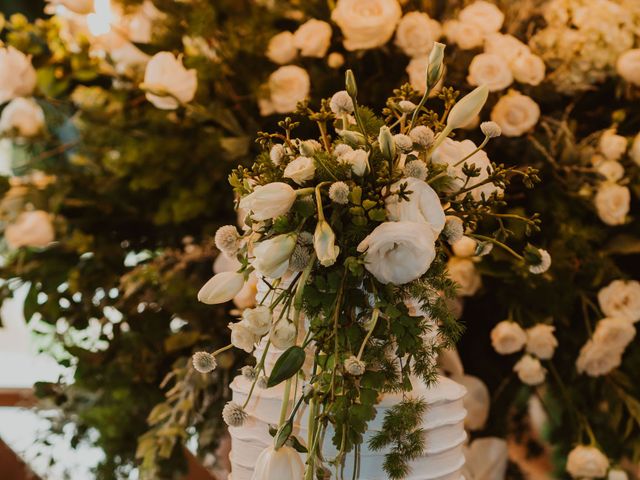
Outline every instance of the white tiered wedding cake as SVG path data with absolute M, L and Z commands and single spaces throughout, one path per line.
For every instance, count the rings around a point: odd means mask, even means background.
M 466 439 L 464 424 L 466 412 L 462 402 L 466 391 L 464 387 L 445 377 L 439 377 L 438 382 L 429 389 L 417 378 L 412 379 L 413 390 L 410 395 L 423 398 L 428 405 L 423 420 L 426 449 L 423 456 L 413 462 L 408 480 L 461 480 L 464 461 L 463 446 Z M 284 383 L 269 389 L 255 388 L 245 410 L 248 416 L 242 427 L 229 427 L 232 443 L 230 457 L 232 468 L 230 480 L 251 480 L 257 458 L 264 449 L 274 442 L 269 433 L 269 426 L 278 424 L 282 399 L 285 393 Z M 377 417 L 369 424 L 370 434 L 365 436 L 361 451 L 360 480 L 386 480 L 383 466 L 385 451 L 374 452 L 367 449 L 368 439 L 381 428 L 387 409 L 400 402 L 401 394 L 387 394 L 382 397 L 376 407 Z M 251 388 L 252 381 L 241 375 L 235 378 L 231 385 L 234 402 L 243 405 Z M 306 429 L 308 412 L 303 403 L 296 416 L 293 433 L 303 442 L 307 437 Z M 265 370 L 268 375 L 283 351 L 271 346 L 265 359 Z M 329 459 L 336 453 L 328 434 L 323 451 Z M 353 456 L 347 456 L 345 472 L 346 478 L 352 478 Z M 264 351 L 264 339 L 254 352 L 255 359 L 260 359 Z M 292 392 L 290 396 L 301 395 L 300 388 L 298 392 Z

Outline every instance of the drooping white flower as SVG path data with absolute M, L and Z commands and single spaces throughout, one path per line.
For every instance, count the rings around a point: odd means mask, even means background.
M 242 316 L 243 321 L 252 333 L 257 336 L 260 337 L 268 332 L 271 328 L 272 316 L 271 310 L 266 305 L 259 305 L 254 308 L 248 308 L 243 311 Z
M 357 247 L 358 251 L 365 254 L 365 267 L 380 282 L 386 284 L 402 285 L 421 277 L 429 268 L 435 257 L 435 239 L 432 227 L 425 223 L 403 222 L 385 222 L 376 227 Z
M 36 85 L 36 72 L 31 63 L 31 59 L 20 51 L 11 46 L 4 48 L 0 48 L 0 105 L 17 97 L 25 97 L 31 95 Z
M 636 330 L 632 323 L 622 318 L 616 318 L 608 317 L 598 321 L 593 337 L 593 341 L 611 349 L 617 351 L 624 351 L 636 336 Z
M 244 285 L 244 276 L 234 271 L 226 271 L 215 275 L 202 287 L 198 293 L 198 300 L 203 303 L 208 304 L 217 304 L 224 303 L 233 299 L 242 289 Z
M 247 417 L 247 414 L 241 405 L 239 405 L 236 403 L 231 401 L 224 405 L 223 409 L 222 414 L 223 419 L 228 426 L 233 427 L 241 427 L 244 423 Z
M 360 376 L 364 374 L 366 367 L 365 363 L 357 358 L 357 357 L 353 355 L 345 360 L 344 365 L 345 371 L 351 375 L 356 376 Z
M 530 85 L 537 86 L 544 80 L 546 67 L 542 58 L 537 55 L 527 52 L 516 57 L 510 64 L 511 70 L 516 81 Z
M 294 189 L 286 183 L 280 182 L 275 182 L 262 186 L 257 186 L 252 193 L 242 198 L 239 204 L 240 208 L 247 210 L 252 212 L 252 218 L 259 221 L 275 218 L 285 214 L 289 211 L 296 199 L 296 193 Z
M 276 450 L 274 446 L 270 445 L 261 452 L 257 459 L 253 475 L 250 480 L 301 480 L 304 476 L 304 465 L 297 451 L 291 447 L 285 445 Z
M 299 27 L 294 34 L 294 46 L 299 49 L 302 56 L 309 57 L 322 58 L 325 56 L 330 44 L 332 32 L 331 26 L 326 22 L 315 19 L 310 19 Z
M 314 178 L 316 168 L 313 158 L 305 156 L 300 156 L 289 163 L 286 167 L 283 175 L 285 178 L 289 178 L 299 185 L 302 185 L 306 182 Z
M 289 260 L 296 245 L 297 237 L 295 234 L 282 234 L 255 244 L 253 250 L 254 259 L 252 263 L 257 273 L 268 278 L 280 278 L 286 271 L 289 265 Z
M 632 49 L 625 52 L 619 57 L 616 63 L 616 68 L 618 73 L 623 79 L 632 84 L 640 86 L 640 48 Z
M 214 356 L 208 352 L 200 351 L 202 352 L 197 352 L 193 355 L 192 360 L 193 367 L 200 373 L 209 373 L 213 371 L 217 366 L 217 362 Z
M 36 247 L 40 248 L 45 247 L 55 240 L 55 233 L 51 218 L 48 212 L 41 210 L 34 210 L 21 212 L 16 219 L 5 227 L 4 236 L 9 248 L 16 249 L 22 247 Z
M 297 337 L 297 331 L 295 325 L 286 319 L 282 319 L 273 325 L 270 331 L 269 337 L 273 345 L 281 350 L 285 350 L 294 345 Z
M 514 365 L 513 369 L 517 374 L 520 380 L 524 383 L 531 386 L 537 386 L 544 382 L 546 377 L 546 370 L 542 366 L 540 360 L 530 355 L 525 355 Z
M 499 8 L 495 4 L 482 0 L 477 0 L 461 10 L 458 16 L 461 22 L 475 26 L 485 34 L 497 32 L 502 28 L 505 16 Z
M 531 354 L 543 360 L 548 360 L 552 358 L 558 345 L 558 342 L 554 334 L 555 328 L 554 326 L 545 324 L 538 324 L 526 330 L 527 339 L 526 348 L 526 352 Z
M 175 57 L 172 53 L 164 51 L 155 54 L 147 64 L 144 79 L 144 85 L 147 91 L 146 97 L 155 107 L 165 110 L 174 110 L 181 104 L 185 104 L 193 100 L 197 89 L 197 73 L 195 69 L 185 69 L 180 57 Z
M 577 371 L 580 373 L 585 373 L 590 376 L 595 377 L 605 375 L 609 373 L 620 365 L 622 360 L 622 350 L 612 350 L 610 345 L 600 343 L 590 339 L 581 349 L 576 364 Z
M 35 100 L 26 98 L 16 98 L 4 107 L 0 116 L 0 132 L 9 133 L 15 131 L 20 137 L 32 137 L 37 135 L 44 130 L 45 122 L 44 112 Z
M 527 336 L 525 331 L 516 322 L 505 320 L 496 325 L 491 332 L 491 343 L 496 352 L 503 355 L 507 355 L 515 353 L 523 349 L 527 341 Z
M 480 274 L 475 266 L 475 263 L 470 258 L 456 257 L 451 257 L 447 263 L 447 272 L 449 277 L 458 284 L 457 294 L 463 296 L 473 296 L 482 287 L 482 279 Z
M 297 57 L 298 51 L 294 43 L 294 34 L 288 31 L 283 31 L 273 36 L 269 41 L 266 52 L 267 58 L 276 64 L 283 65 L 290 63 Z
M 499 91 L 505 89 L 513 83 L 513 75 L 506 61 L 501 56 L 494 54 L 482 53 L 475 56 L 472 60 L 469 66 L 469 74 L 467 79 L 470 84 L 475 86 L 482 85 L 487 85 L 490 91 Z
M 370 49 L 380 47 L 389 41 L 402 15 L 401 7 L 397 0 L 338 0 L 335 8 L 332 13 L 331 18 L 340 28 L 344 36 L 344 47 L 350 51 L 364 49 Z
M 514 90 L 510 90 L 508 93 L 500 98 L 494 107 L 491 113 L 491 119 L 499 125 L 502 130 L 503 135 L 510 137 L 515 137 L 520 136 L 532 129 L 538 122 L 540 115 L 540 109 L 537 103 L 533 99 Z
M 630 192 L 627 187 L 611 182 L 602 182 L 599 186 L 594 199 L 594 203 L 599 217 L 606 225 L 615 226 L 624 224 L 630 208 Z
M 609 317 L 621 318 L 629 322 L 634 323 L 640 321 L 640 282 L 633 280 L 629 281 L 619 280 L 615 280 L 607 286 L 601 289 L 598 293 L 598 301 L 603 313 Z
M 593 478 L 602 478 L 606 476 L 609 465 L 609 461 L 605 455 L 597 448 L 591 446 L 579 445 L 570 452 L 567 458 L 567 464 L 566 468 L 568 473 L 574 478 L 578 479 Z
M 396 32 L 395 44 L 406 54 L 411 57 L 424 56 L 428 55 L 433 47 L 434 42 L 440 38 L 442 31 L 440 24 L 435 20 L 431 19 L 425 12 L 412 11 L 403 16 L 398 25 Z
M 248 353 L 250 353 L 255 349 L 255 344 L 259 341 L 260 337 L 256 335 L 245 321 L 241 321 L 234 323 L 229 323 L 228 327 L 231 331 L 231 343 L 237 348 L 243 350 Z
M 279 68 L 269 76 L 268 86 L 272 108 L 278 113 L 289 113 L 295 110 L 298 102 L 305 100 L 309 93 L 310 89 L 310 77 L 306 70 L 300 67 L 293 65 L 287 65 Z
M 410 177 L 401 180 L 391 185 L 390 190 L 391 194 L 387 197 L 385 202 L 388 218 L 390 220 L 395 221 L 427 223 L 431 228 L 436 239 L 444 227 L 445 223 L 445 215 L 439 198 L 435 190 L 422 180 Z M 398 193 L 403 185 L 407 186 L 405 192 L 412 192 L 407 194 L 408 199 L 401 199 Z
M 328 222 L 324 220 L 320 220 L 317 224 L 314 235 L 314 248 L 319 262 L 324 266 L 330 266 L 335 263 L 340 251 L 339 247 L 335 245 L 336 236 Z

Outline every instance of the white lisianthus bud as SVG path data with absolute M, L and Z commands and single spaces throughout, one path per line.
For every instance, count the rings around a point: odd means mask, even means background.
M 228 426 L 233 427 L 241 427 L 244 423 L 247 417 L 247 413 L 245 411 L 242 406 L 232 401 L 226 403 L 223 409 L 222 414 L 223 419 Z
M 445 225 L 442 233 L 449 244 L 453 245 L 463 238 L 464 232 L 463 220 L 456 216 L 445 216 Z
M 344 205 L 348 204 L 349 200 L 349 186 L 344 182 L 341 181 L 332 183 L 329 189 L 329 196 L 330 200 L 337 204 Z
M 20 137 L 32 137 L 37 135 L 44 129 L 45 123 L 45 119 L 43 109 L 33 99 L 21 98 L 16 98 L 4 107 L 0 116 L 0 132 L 10 133 L 14 130 Z
M 640 282 L 634 280 L 630 281 L 619 280 L 615 280 L 598 292 L 598 300 L 600 307 L 605 315 L 612 317 L 621 318 L 629 322 L 634 323 L 640 321 Z
M 429 148 L 433 144 L 435 137 L 434 132 L 429 127 L 423 126 L 417 126 L 410 131 L 409 135 L 413 142 L 425 148 Z
M 413 147 L 413 141 L 408 135 L 402 134 L 397 134 L 393 136 L 393 140 L 398 149 L 400 149 L 404 153 L 408 153 L 412 151 Z
M 31 58 L 10 45 L 8 48 L 0 48 L 0 104 L 4 103 L 16 97 L 23 97 L 31 95 L 36 86 L 36 72 L 31 63 Z
M 356 147 L 361 146 L 366 144 L 366 140 L 364 136 L 360 133 L 352 130 L 341 129 L 336 132 L 341 136 L 343 140 L 351 146 Z
M 229 323 L 228 327 L 231 331 L 231 343 L 237 348 L 243 350 L 248 353 L 250 353 L 255 349 L 255 344 L 259 341 L 259 337 L 255 335 L 251 329 L 245 321 L 242 321 L 234 323 Z
M 251 381 L 255 380 L 257 373 L 256 368 L 248 365 L 243 367 L 242 366 L 241 373 L 247 380 Z
M 444 70 L 443 62 L 444 58 L 444 51 L 447 46 L 442 43 L 434 42 L 433 47 L 430 53 L 426 76 L 428 89 L 433 89 L 437 84 L 443 74 Z
M 357 85 L 353 71 L 350 69 L 345 72 L 345 89 L 349 96 L 353 98 L 357 97 L 357 91 L 358 93 Z
M 330 266 L 334 264 L 340 252 L 340 248 L 335 245 L 335 235 L 328 222 L 324 220 L 320 220 L 317 224 L 314 235 L 314 248 L 319 262 L 324 266 Z
M 453 106 L 448 116 L 446 124 L 450 131 L 464 126 L 469 120 L 478 115 L 485 103 L 488 97 L 489 90 L 486 85 L 481 85 L 464 97 Z
M 274 445 L 270 445 L 263 450 L 257 458 L 252 480 L 298 480 L 304 478 L 304 464 L 300 458 L 300 454 L 293 448 L 287 445 L 281 447 L 276 449 Z
M 338 92 L 333 95 L 330 101 L 330 106 L 331 110 L 334 114 L 338 115 L 346 113 L 349 114 L 354 112 L 354 106 L 353 101 L 351 97 L 346 90 L 343 90 Z
M 232 271 L 217 273 L 202 287 L 198 293 L 198 300 L 203 303 L 208 304 L 217 304 L 224 303 L 233 299 L 242 289 L 244 285 L 244 277 L 242 274 Z
M 216 247 L 222 252 L 229 256 L 234 256 L 238 251 L 241 238 L 237 231 L 236 227 L 232 225 L 227 225 L 219 228 L 216 232 L 214 239 Z
M 500 126 L 495 122 L 491 121 L 487 121 L 480 124 L 480 128 L 482 132 L 486 137 L 491 138 L 495 138 L 500 136 L 502 132 Z
M 346 359 L 344 363 L 344 367 L 346 372 L 353 376 L 360 376 L 364 374 L 366 367 L 365 363 L 357 358 L 357 357 L 353 355 Z
M 212 372 L 217 366 L 217 362 L 214 355 L 210 354 L 211 353 L 200 351 L 202 352 L 196 352 L 192 357 L 192 363 L 195 370 L 199 372 L 204 374 Z
M 282 319 L 272 326 L 270 333 L 270 339 L 272 344 L 278 349 L 285 350 L 294 345 L 297 337 L 297 333 L 296 326 L 292 323 L 285 319 Z
M 558 345 L 558 342 L 554 334 L 555 326 L 543 324 L 538 324 L 533 327 L 526 330 L 527 337 L 526 352 L 534 355 L 540 359 L 544 360 L 548 360 L 552 358 Z
M 314 140 L 307 140 L 299 143 L 299 149 L 301 154 L 308 157 L 312 157 L 316 153 L 322 150 L 322 146 L 318 141 Z
M 396 147 L 393 136 L 390 130 L 386 125 L 380 128 L 378 139 L 380 150 L 383 155 L 388 159 L 394 159 L 396 154 Z
M 270 150 L 269 156 L 274 165 L 279 166 L 285 156 L 285 147 L 281 144 L 274 144 Z
M 602 478 L 606 476 L 609 465 L 609 461 L 605 455 L 596 447 L 580 445 L 574 448 L 568 455 L 566 468 L 568 473 L 574 478 L 578 479 L 591 478 Z
M 266 52 L 266 55 L 268 59 L 277 64 L 282 65 L 292 62 L 296 57 L 298 53 L 298 50 L 294 44 L 294 34 L 288 31 L 283 31 L 273 36 L 269 41 Z
M 147 64 L 144 79 L 144 87 L 147 91 L 146 97 L 156 108 L 167 110 L 174 110 L 181 104 L 185 104 L 193 100 L 197 89 L 197 71 L 193 69 L 186 69 L 183 65 L 180 57 L 176 57 L 171 53 L 166 51 L 155 54 Z
M 260 221 L 275 218 L 285 214 L 289 211 L 296 199 L 296 193 L 294 189 L 286 183 L 280 182 L 274 182 L 263 186 L 259 186 L 250 194 L 242 198 L 239 204 L 240 208 L 247 210 L 252 212 L 252 219 Z
M 289 163 L 284 170 L 284 177 L 289 178 L 299 185 L 301 185 L 310 180 L 312 180 L 315 174 L 315 164 L 312 158 L 304 156 L 300 156 Z
M 327 64 L 330 68 L 335 69 L 337 69 L 343 66 L 345 62 L 344 56 L 341 53 L 337 52 L 333 52 L 328 55 L 327 60 Z
M 635 85 L 640 86 L 640 48 L 632 49 L 625 52 L 619 57 L 616 63 L 616 68 L 619 75 L 626 81 Z
M 607 160 L 611 160 L 616 161 L 626 152 L 628 144 L 627 139 L 623 136 L 616 134 L 616 129 L 609 129 L 603 133 L 599 140 L 598 148 Z
M 546 377 L 546 371 L 541 365 L 540 360 L 529 355 L 525 355 L 514 365 L 513 369 L 517 374 L 520 380 L 524 383 L 531 386 L 537 386 L 544 382 Z
M 421 160 L 414 160 L 405 164 L 403 171 L 404 176 L 407 177 L 415 178 L 422 181 L 426 180 L 427 175 L 428 171 L 426 164 Z
M 288 267 L 290 258 L 296 245 L 297 235 L 292 233 L 287 234 L 282 234 L 255 244 L 253 251 L 254 257 L 253 266 L 260 275 L 270 278 L 280 278 L 286 271 Z
M 243 321 L 253 334 L 261 337 L 269 331 L 271 327 L 272 317 L 271 311 L 268 306 L 260 305 L 258 307 L 245 309 L 242 314 Z
M 496 352 L 502 355 L 507 355 L 515 353 L 523 349 L 527 340 L 526 332 L 516 323 L 512 321 L 506 320 L 496 325 L 491 332 L 491 342 L 493 347 Z
M 475 255 L 477 247 L 477 241 L 470 237 L 463 235 L 458 241 L 452 244 L 452 248 L 453 252 L 456 256 L 463 257 L 471 257 Z
M 21 212 L 14 222 L 10 223 L 5 227 L 4 236 L 9 248 L 14 249 L 22 247 L 36 247 L 40 248 L 45 247 L 55 240 L 55 233 L 51 218 L 48 212 L 40 210 Z

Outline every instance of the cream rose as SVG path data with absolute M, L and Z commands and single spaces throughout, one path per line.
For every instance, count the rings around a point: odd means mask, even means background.
M 598 148 L 607 160 L 617 161 L 627 151 L 627 139 L 623 136 L 617 135 L 615 129 L 609 129 L 603 133 L 599 140 Z
M 271 74 L 269 78 L 268 85 L 270 96 L 270 101 L 275 112 L 280 113 L 289 113 L 295 110 L 298 102 L 302 101 L 308 96 L 310 89 L 310 78 L 306 70 L 300 67 L 291 65 L 281 67 Z
M 541 57 L 531 53 L 525 53 L 517 56 L 510 64 L 511 70 L 516 81 L 530 85 L 537 86 L 544 80 L 546 67 Z
M 283 174 L 285 178 L 289 178 L 299 185 L 301 185 L 308 181 L 313 179 L 315 174 L 315 166 L 314 161 L 312 158 L 304 156 L 300 156 L 289 163 L 286 167 Z
M 278 278 L 282 277 L 288 268 L 290 258 L 296 245 L 297 235 L 293 234 L 282 234 L 255 244 L 253 250 L 254 259 L 252 264 L 259 275 L 271 278 Z
M 425 223 L 431 227 L 436 239 L 444 227 L 445 221 L 445 215 L 439 198 L 436 192 L 425 182 L 416 178 L 403 178 L 390 187 L 391 195 L 386 198 L 386 208 L 389 220 L 396 221 L 403 221 Z M 406 190 L 411 192 L 408 196 L 409 200 L 403 200 L 397 195 L 402 185 L 406 185 Z
M 576 364 L 577 371 L 582 374 L 585 373 L 590 376 L 595 377 L 605 375 L 609 373 L 620 365 L 622 360 L 622 350 L 612 350 L 610 345 L 606 345 L 590 339 L 581 349 Z
M 282 65 L 292 62 L 297 57 L 298 51 L 294 43 L 294 34 L 288 31 L 283 31 L 273 36 L 269 41 L 266 52 L 266 55 L 268 59 L 277 64 Z
M 524 383 L 531 386 L 537 386 L 544 382 L 546 377 L 546 371 L 542 366 L 540 360 L 530 355 L 525 355 L 514 365 L 513 369 L 517 374 L 520 380 Z
M 252 331 L 245 321 L 234 323 L 229 323 L 228 327 L 231 331 L 231 343 L 237 348 L 243 350 L 248 353 L 251 353 L 259 339 Z
M 621 55 L 616 62 L 616 68 L 619 75 L 629 83 L 640 86 L 640 48 L 629 50 Z
M 45 247 L 55 240 L 55 235 L 54 228 L 49 213 L 42 210 L 34 210 L 21 212 L 14 222 L 8 224 L 5 229 L 4 234 L 5 240 L 10 248 L 15 249 L 22 247 L 36 247 L 40 248 Z
M 506 61 L 500 56 L 493 54 L 482 53 L 474 57 L 471 62 L 469 68 L 469 74 L 467 79 L 470 84 L 476 86 L 486 84 L 490 91 L 498 91 L 506 88 L 513 83 L 513 76 Z
M 0 132 L 10 132 L 15 131 L 19 136 L 26 137 L 34 137 L 44 129 L 45 121 L 44 113 L 41 107 L 33 99 L 21 98 L 16 98 L 6 105 L 0 116 Z
M 620 318 L 633 323 L 640 321 L 640 282 L 634 280 L 630 281 L 619 280 L 615 280 L 598 292 L 598 301 L 603 313 L 609 317 L 613 317 Z
M 364 254 L 365 267 L 380 282 L 386 284 L 391 283 L 397 285 L 405 284 L 421 277 L 429 268 L 435 257 L 435 239 L 432 229 L 427 223 L 404 222 L 386 222 L 379 225 L 358 245 L 357 250 Z
M 297 195 L 295 190 L 287 184 L 282 182 L 275 182 L 262 186 L 257 186 L 252 193 L 242 198 L 239 203 L 240 208 L 252 213 L 252 219 L 260 221 L 274 218 L 288 213 L 296 199 Z
M 395 44 L 408 56 L 413 57 L 427 56 L 431 52 L 434 42 L 438 40 L 442 33 L 442 29 L 438 21 L 432 19 L 425 13 L 414 11 L 408 13 L 401 19 L 396 32 Z
M 609 461 L 605 455 L 597 448 L 589 446 L 580 445 L 574 448 L 568 455 L 566 468 L 568 473 L 574 478 L 584 479 L 585 478 L 601 478 L 605 477 L 609 468 Z
M 470 257 L 475 256 L 477 247 L 477 241 L 470 237 L 463 235 L 460 239 L 451 245 L 454 255 L 461 257 Z
M 594 198 L 594 202 L 599 218 L 606 224 L 612 226 L 620 225 L 624 224 L 630 208 L 630 192 L 628 188 L 612 182 L 602 182 L 599 187 Z
M 447 268 L 448 276 L 458 285 L 457 294 L 463 296 L 473 296 L 481 288 L 482 284 L 481 276 L 472 260 L 468 258 L 456 257 L 451 257 L 447 263 Z
M 499 31 L 503 24 L 505 16 L 495 4 L 482 0 L 478 0 L 462 9 L 458 17 L 461 22 L 475 26 L 484 33 L 488 34 Z
M 344 45 L 347 50 L 372 49 L 383 45 L 389 41 L 402 15 L 401 7 L 397 0 L 339 0 L 330 18 L 340 27 L 344 36 Z
M 615 182 L 623 178 L 625 173 L 624 167 L 618 161 L 610 160 L 604 160 L 597 163 L 595 167 L 599 174 L 600 174 L 607 180 L 611 182 Z
M 594 342 L 610 347 L 613 350 L 620 350 L 624 351 L 634 338 L 636 334 L 636 330 L 633 324 L 622 318 L 604 318 L 598 322 L 593 337 Z
M 485 53 L 500 55 L 502 57 L 510 64 L 520 56 L 530 54 L 530 50 L 528 46 L 510 34 L 492 33 L 485 38 L 484 49 Z
M 540 115 L 540 109 L 537 103 L 531 98 L 516 91 L 512 90 L 498 100 L 491 113 L 491 119 L 500 126 L 503 135 L 510 137 L 515 137 L 520 136 L 532 129 L 538 122 Z
M 271 327 L 272 317 L 271 310 L 266 305 L 260 305 L 254 308 L 248 308 L 243 311 L 242 316 L 243 321 L 253 334 L 260 337 L 267 333 Z
M 171 52 L 159 52 L 152 57 L 147 64 L 144 79 L 144 85 L 147 90 L 146 97 L 153 105 L 160 109 L 169 110 L 175 109 L 181 104 L 189 103 L 194 98 L 197 88 L 197 73 L 195 69 L 186 69 L 183 65 L 180 57 L 175 57 Z
M 525 331 L 520 326 L 520 325 L 512 321 L 504 320 L 496 325 L 491 332 L 491 342 L 493 347 L 496 352 L 502 355 L 508 355 L 522 350 L 527 341 L 527 336 Z
M 544 360 L 548 360 L 552 358 L 558 345 L 558 342 L 554 334 L 555 326 L 543 324 L 538 324 L 533 327 L 526 330 L 527 337 L 526 352 L 534 355 L 540 359 Z
M 302 56 L 310 57 L 323 58 L 326 54 L 330 44 L 332 33 L 331 26 L 326 22 L 315 19 L 310 19 L 299 27 L 294 34 L 294 46 L 299 49 Z
M 483 45 L 484 37 L 483 31 L 473 24 L 462 22 L 458 20 L 450 20 L 444 23 L 443 30 L 448 41 L 458 45 L 461 50 L 468 50 L 480 47 Z
M 295 325 L 286 319 L 281 319 L 271 328 L 270 335 L 270 339 L 274 346 L 284 351 L 294 345 L 297 337 L 297 331 Z
M 0 104 L 4 103 L 14 98 L 29 96 L 35 88 L 36 84 L 36 72 L 31 63 L 30 57 L 11 46 L 7 48 L 0 48 Z

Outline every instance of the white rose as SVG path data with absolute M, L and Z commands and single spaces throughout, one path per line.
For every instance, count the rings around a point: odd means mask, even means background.
M 467 79 L 470 84 L 476 86 L 486 84 L 490 91 L 498 91 L 506 88 L 513 83 L 513 76 L 506 61 L 500 56 L 493 54 L 482 53 L 474 57 L 471 62 L 469 68 L 469 74 Z
M 495 437 L 478 438 L 471 442 L 469 446 L 465 448 L 465 456 L 466 462 L 464 468 L 464 477 L 468 480 L 505 480 L 509 460 L 507 443 L 505 440 Z
M 428 224 L 409 222 L 385 222 L 376 227 L 357 247 L 358 252 L 365 252 L 365 268 L 377 278 L 381 283 L 399 285 L 407 283 L 420 278 L 429 268 L 435 257 L 435 240 L 432 229 Z
M 213 276 L 199 291 L 197 297 L 200 302 L 207 304 L 217 304 L 224 303 L 233 299 L 242 289 L 244 285 L 244 278 L 243 274 L 232 271 L 223 271 Z
M 0 116 L 0 132 L 9 132 L 14 131 L 19 135 L 23 137 L 33 137 L 43 130 L 45 123 L 44 113 L 41 107 L 33 99 L 21 98 L 16 98 L 6 105 Z
M 598 301 L 601 309 L 606 316 L 620 318 L 633 323 L 640 321 L 640 282 L 634 280 L 630 281 L 619 280 L 615 280 L 598 292 Z
M 462 236 L 459 240 L 455 242 L 451 245 L 454 255 L 461 257 L 470 257 L 475 256 L 477 245 L 477 241 L 470 237 L 466 236 Z
M 629 50 L 621 55 L 616 62 L 616 68 L 618 73 L 623 79 L 632 84 L 640 86 L 640 48 Z
M 286 214 L 291 208 L 297 197 L 296 192 L 292 187 L 285 183 L 281 182 L 274 182 L 263 186 L 257 186 L 252 193 L 242 198 L 239 204 L 240 208 L 252 212 L 252 219 L 260 221 L 270 219 Z
M 300 67 L 291 65 L 281 67 L 271 74 L 268 81 L 268 86 L 270 94 L 270 101 L 276 113 L 289 113 L 295 111 L 298 102 L 302 101 L 308 96 L 310 88 L 310 79 L 306 70 Z
M 517 56 L 510 64 L 511 70 L 516 81 L 535 86 L 539 85 L 545 79 L 545 64 L 541 57 L 531 53 L 527 53 Z
M 315 174 L 315 164 L 312 158 L 304 156 L 300 156 L 289 163 L 286 167 L 283 174 L 285 178 L 289 178 L 299 185 L 301 185 L 308 181 L 313 179 Z
M 474 25 L 485 34 L 489 34 L 500 30 L 503 24 L 505 16 L 496 5 L 483 0 L 479 0 L 463 8 L 460 12 L 458 18 L 464 23 Z
M 298 480 L 304 478 L 304 464 L 301 459 L 299 453 L 292 447 L 285 445 L 276 450 L 272 441 L 271 445 L 264 449 L 257 458 L 252 480 Z
M 297 333 L 295 325 L 286 319 L 282 319 L 272 326 L 269 337 L 273 345 L 281 350 L 285 350 L 294 345 L 297 337 Z
M 340 27 L 344 36 L 344 45 L 347 50 L 372 49 L 383 45 L 389 41 L 402 15 L 401 7 L 397 0 L 338 0 L 337 4 L 331 15 L 332 20 Z
M 10 248 L 14 249 L 22 247 L 45 247 L 55 240 L 55 235 L 54 228 L 49 213 L 42 210 L 34 210 L 21 212 L 14 222 L 8 224 L 5 229 L 4 234 L 5 240 Z
M 251 353 L 259 339 L 252 331 L 245 321 L 234 323 L 229 323 L 228 327 L 231 331 L 231 342 L 236 348 L 241 349 L 248 353 Z
M 580 373 L 586 373 L 590 376 L 595 377 L 605 375 L 609 373 L 620 365 L 622 360 L 622 350 L 612 350 L 610 346 L 590 340 L 581 348 L 576 364 L 577 371 Z
M 445 221 L 445 215 L 439 198 L 436 192 L 425 182 L 416 178 L 411 177 L 402 179 L 390 186 L 391 195 L 386 198 L 386 208 L 389 220 L 396 221 L 403 221 L 423 223 L 428 224 L 432 229 L 436 239 L 444 227 Z M 402 200 L 397 194 L 400 190 L 401 185 L 406 185 L 406 190 L 411 192 L 408 196 L 409 200 Z
M 260 305 L 254 308 L 248 308 L 243 311 L 242 316 L 243 321 L 253 334 L 261 337 L 269 331 L 271 327 L 272 317 L 271 310 L 266 305 Z
M 458 20 L 450 20 L 445 22 L 443 27 L 444 33 L 448 41 L 452 43 L 457 44 L 460 49 L 465 50 L 469 50 L 480 47 L 482 46 L 484 39 L 484 32 L 474 24 L 462 22 Z
M 315 19 L 310 19 L 299 27 L 294 34 L 294 46 L 300 50 L 302 56 L 321 58 L 325 56 L 330 45 L 332 30 L 330 25 L 326 22 Z
M 544 360 L 548 360 L 552 358 L 558 345 L 558 342 L 554 334 L 555 326 L 543 324 L 538 324 L 533 327 L 526 330 L 527 337 L 526 352 L 534 355 L 540 359 Z
M 363 176 L 368 171 L 369 167 L 369 152 L 359 149 L 348 151 L 344 154 L 338 157 L 338 161 L 350 164 L 352 169 L 353 173 L 358 176 Z
M 254 259 L 252 264 L 258 274 L 270 278 L 278 278 L 282 277 L 288 268 L 290 258 L 296 245 L 297 235 L 293 234 L 282 234 L 255 244 L 253 250 Z
M 631 159 L 636 163 L 634 164 L 640 165 L 640 133 L 638 134 L 637 134 L 633 141 L 632 146 L 630 150 L 630 155 Z
M 520 56 L 530 54 L 530 50 L 528 46 L 510 34 L 492 33 L 485 38 L 484 51 L 487 53 L 499 55 L 505 59 L 510 64 Z
M 466 387 L 467 393 L 463 400 L 465 409 L 467 410 L 467 415 L 464 422 L 466 430 L 479 430 L 483 429 L 489 416 L 490 406 L 490 394 L 486 385 L 478 377 L 467 375 L 453 376 L 452 379 Z
M 176 109 L 181 104 L 189 103 L 194 98 L 197 88 L 197 73 L 195 69 L 187 69 L 183 66 L 181 58 L 175 56 L 171 53 L 166 51 L 155 54 L 147 64 L 144 77 L 144 85 L 149 90 L 146 94 L 146 98 L 159 109 L 170 110 Z
M 497 353 L 504 355 L 508 355 L 522 350 L 526 343 L 527 339 L 526 333 L 520 326 L 520 325 L 512 321 L 506 320 L 496 325 L 491 332 L 491 342 L 494 349 Z
M 500 126 L 503 135 L 510 137 L 520 136 L 532 129 L 538 122 L 540 115 L 540 109 L 537 103 L 531 98 L 516 91 L 512 90 L 505 95 L 501 97 L 494 107 L 491 113 L 491 120 L 495 122 Z
M 594 198 L 594 202 L 599 218 L 606 224 L 612 226 L 621 225 L 625 223 L 626 216 L 630 208 L 630 192 L 628 188 L 612 182 L 602 182 Z
M 267 58 L 273 62 L 280 65 L 286 64 L 291 62 L 296 58 L 298 51 L 294 43 L 294 34 L 288 31 L 283 31 L 273 36 L 269 41 L 266 52 Z
M 598 173 L 602 175 L 605 179 L 611 182 L 615 182 L 623 178 L 625 173 L 624 167 L 618 161 L 610 160 L 604 160 L 597 163 L 595 167 Z
M 476 268 L 474 262 L 470 258 L 452 257 L 448 261 L 447 266 L 448 276 L 458 284 L 457 294 L 464 296 L 473 296 L 479 290 L 482 285 L 481 275 Z
M 524 383 L 531 386 L 537 386 L 544 382 L 546 377 L 546 371 L 542 366 L 540 360 L 529 355 L 525 355 L 514 365 L 513 369 L 517 374 L 520 380 Z
M 32 93 L 36 85 L 36 73 L 31 63 L 30 57 L 11 46 L 7 48 L 0 48 L 0 104 L 4 103 L 14 98 L 28 96 Z
M 616 129 L 609 129 L 604 132 L 600 138 L 598 147 L 601 153 L 609 160 L 617 160 L 627 151 L 627 141 L 626 137 L 616 134 Z
M 405 54 L 411 57 L 425 56 L 429 54 L 433 47 L 434 42 L 438 40 L 442 33 L 442 29 L 440 25 L 437 21 L 432 19 L 425 13 L 414 11 L 406 14 L 402 18 L 397 27 L 395 43 Z
M 620 350 L 624 351 L 634 338 L 636 334 L 636 330 L 633 324 L 622 318 L 615 318 L 614 317 L 601 319 L 597 324 L 593 337 L 594 342 L 610 347 L 613 350 Z
M 602 478 L 606 476 L 609 466 L 609 462 L 606 456 L 597 448 L 589 446 L 580 445 L 574 448 L 568 455 L 566 468 L 568 473 L 574 478 Z

